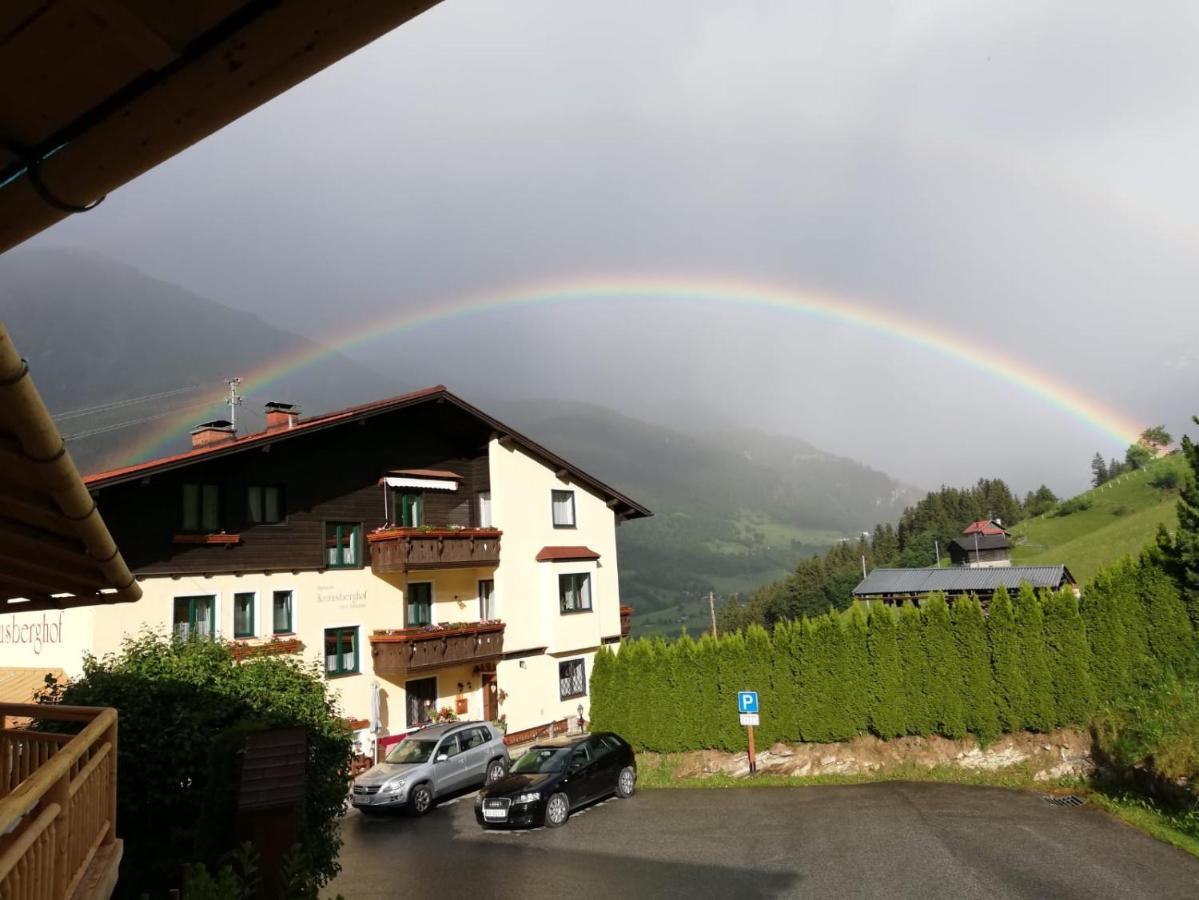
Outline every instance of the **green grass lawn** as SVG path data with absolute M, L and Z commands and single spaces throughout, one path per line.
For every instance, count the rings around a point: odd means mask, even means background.
M 1089 508 L 1064 516 L 1045 515 L 1019 523 L 1012 530 L 1016 545 L 1013 551 L 1013 564 L 1027 565 L 1064 563 L 1080 583 L 1086 583 L 1103 565 L 1115 562 L 1128 555 L 1139 553 L 1152 538 L 1161 523 L 1173 530 L 1177 522 L 1175 507 L 1177 494 L 1154 487 L 1150 482 L 1160 472 L 1171 468 L 1182 474 L 1186 471 L 1185 461 L 1177 454 L 1154 461 L 1146 469 L 1128 473 L 1115 481 L 1079 495 L 1091 504 Z

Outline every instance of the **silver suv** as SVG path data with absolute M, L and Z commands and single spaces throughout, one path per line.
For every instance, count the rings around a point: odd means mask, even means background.
M 506 774 L 510 762 L 502 732 L 487 722 L 454 722 L 431 726 L 410 734 L 392 748 L 383 761 L 354 779 L 350 797 L 354 807 L 368 814 L 387 809 L 406 808 L 416 815 L 423 815 L 431 809 L 437 799 L 453 792 L 494 782 Z

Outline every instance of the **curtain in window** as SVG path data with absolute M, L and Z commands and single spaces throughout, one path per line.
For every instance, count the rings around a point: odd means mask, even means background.
M 250 522 L 255 523 L 260 523 L 264 521 L 263 510 L 263 491 L 262 487 L 252 486 L 248 488 L 248 510 Z
M 479 517 L 479 527 L 486 528 L 492 527 L 492 518 L 491 495 L 491 491 L 483 491 L 478 493 Z
M 335 630 L 329 630 L 325 632 L 325 665 L 326 673 L 332 674 L 338 672 L 338 653 L 339 633 Z
M 253 619 L 253 606 L 254 594 L 235 594 L 234 603 L 234 614 L 235 618 L 234 625 L 235 636 L 246 636 L 253 635 L 255 630 Z
M 202 517 L 201 526 L 204 531 L 214 533 L 219 531 L 219 487 L 215 485 L 204 485 L 202 489 L 203 502 L 202 507 Z
M 273 631 L 277 633 L 283 633 L 292 631 L 291 618 L 292 595 L 290 591 L 276 591 L 273 597 Z
M 554 491 L 552 496 L 553 520 L 553 525 L 574 525 L 574 496 L 572 491 Z
M 341 632 L 341 654 L 342 658 L 341 667 L 342 671 L 348 672 L 355 670 L 355 631 L 352 629 Z

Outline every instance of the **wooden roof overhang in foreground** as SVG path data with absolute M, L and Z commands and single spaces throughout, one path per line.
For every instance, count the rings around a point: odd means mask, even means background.
M 106 194 L 434 5 L 438 0 L 73 0 L 6 0 L 0 4 L 0 253 L 13 247 L 70 214 L 87 211 Z M 297 152 L 303 152 L 304 134 L 296 134 Z
M 27 365 L 17 353 L 4 326 L 0 322 L 0 609 L 8 612 L 53 609 L 138 600 L 142 591 L 122 558 L 30 376 Z

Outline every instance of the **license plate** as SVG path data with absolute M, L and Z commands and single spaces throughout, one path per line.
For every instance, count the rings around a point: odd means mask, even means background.
M 502 821 L 507 819 L 507 809 L 495 809 L 483 808 L 483 817 L 488 820 L 493 820 Z

